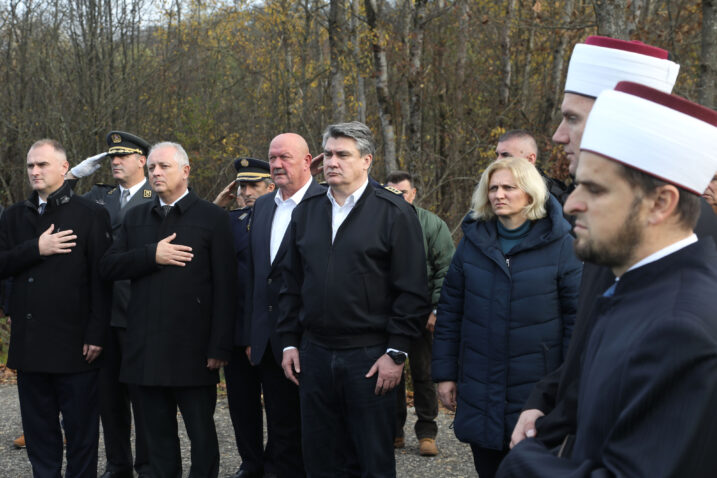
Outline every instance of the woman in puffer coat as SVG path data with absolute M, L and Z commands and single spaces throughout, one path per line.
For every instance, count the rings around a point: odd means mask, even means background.
M 433 380 L 438 383 L 439 398 L 448 409 L 457 409 L 454 424 L 456 437 L 470 444 L 479 478 L 492 478 L 508 449 L 510 436 L 522 407 L 535 383 L 560 365 L 566 353 L 573 325 L 582 266 L 574 254 L 569 223 L 563 218 L 561 205 L 548 192 L 542 177 L 532 164 L 521 158 L 503 158 L 492 163 L 483 174 L 472 198 L 471 211 L 462 224 L 464 237 L 458 246 L 442 288 L 435 329 L 432 365 Z

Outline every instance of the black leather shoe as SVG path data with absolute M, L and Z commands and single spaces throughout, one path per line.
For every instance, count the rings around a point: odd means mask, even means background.
M 102 478 L 134 478 L 134 474 L 132 470 L 126 470 L 124 471 L 106 471 L 99 477 Z
M 229 478 L 261 478 L 268 475 L 264 475 L 262 472 L 256 471 L 251 471 L 239 469 L 235 474 L 230 476 Z

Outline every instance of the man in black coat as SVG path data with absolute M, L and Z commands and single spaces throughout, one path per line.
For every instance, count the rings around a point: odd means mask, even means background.
M 99 417 L 97 385 L 99 358 L 106 339 L 109 315 L 110 284 L 100 279 L 99 261 L 111 242 L 109 217 L 104 209 L 90 201 L 75 195 L 64 179 L 68 166 L 64 149 L 56 140 L 39 140 L 30 148 L 27 158 L 28 174 L 33 191 L 31 197 L 8 208 L 0 220 L 0 278 L 13 278 L 9 304 L 13 311 L 8 367 L 18 370 L 18 389 L 28 454 L 35 477 L 58 477 L 62 466 L 63 439 L 59 418 L 62 414 L 67 442 L 67 477 L 96 476 L 99 430 Z
M 569 65 L 561 111 L 564 118 L 553 135 L 553 141 L 562 145 L 568 159 L 570 175 L 574 175 L 577 169 L 580 144 L 586 122 L 598 94 L 604 90 L 611 89 L 621 80 L 639 81 L 667 92 L 672 91 L 680 66 L 668 59 L 669 55 L 666 50 L 638 42 L 627 41 L 591 35 L 582 43 L 575 46 Z M 609 268 L 588 263 L 583 270 L 575 326 L 566 358 L 562 365 L 536 385 L 524 407 L 511 437 L 511 447 L 527 437 L 537 436 L 548 446 L 560 446 L 567 435 L 573 435 L 575 430 L 577 394 L 581 357 L 592 326 L 589 316 L 595 301 L 613 281 L 614 277 Z
M 133 410 L 135 430 L 135 457 L 134 466 L 140 477 L 148 475 L 150 469 L 147 447 L 147 438 L 141 404 L 138 398 L 136 386 L 120 383 L 119 377 L 123 345 L 125 340 L 130 292 L 130 280 L 114 281 L 109 336 L 104 352 L 105 363 L 100 372 L 99 382 L 100 412 L 104 437 L 107 468 L 100 478 L 133 478 L 132 452 L 130 440 Z M 106 156 L 112 169 L 113 178 L 117 181 L 117 185 L 95 184 L 92 189 L 82 196 L 103 206 L 110 215 L 113 237 L 117 236 L 126 212 L 136 205 L 153 201 L 154 195 L 144 170 L 150 145 L 140 137 L 121 131 L 111 131 L 107 136 L 108 151 L 85 160 L 71 169 L 65 179 L 72 183 L 97 171 Z
M 324 171 L 329 187 L 327 192 L 304 200 L 294 211 L 289 227 L 286 254 L 281 264 L 285 285 L 279 296 L 280 314 L 278 329 L 284 349 L 282 366 L 287 377 L 299 386 L 302 422 L 302 445 L 308 475 L 318 477 L 343 476 L 347 468 L 358 467 L 360 476 L 395 477 L 394 441 L 396 405 L 395 387 L 399 384 L 410 341 L 417 337 L 430 311 L 422 233 L 415 211 L 402 197 L 369 184 L 368 173 L 375 149 L 371 132 L 364 124 L 355 122 L 329 126 L 324 134 Z
M 102 261 L 102 274 L 110 280 L 131 279 L 131 294 L 128 312 L 127 334 L 120 376 L 121 381 L 139 385 L 139 393 L 145 412 L 147 430 L 151 439 L 149 445 L 150 462 L 154 476 L 180 476 L 182 467 L 177 431 L 176 410 L 179 406 L 193 448 L 190 476 L 217 477 L 219 465 L 219 450 L 213 416 L 216 403 L 216 385 L 219 379 L 218 369 L 227 363 L 231 352 L 236 306 L 236 265 L 228 214 L 218 207 L 199 198 L 188 189 L 189 161 L 184 149 L 176 143 L 159 143 L 149 152 L 148 165 L 150 181 L 157 196 L 153 202 L 137 206 L 128 211 L 116 240 Z
M 245 336 L 251 361 L 258 369 L 263 387 L 268 436 L 264 459 L 264 476 L 295 477 L 305 476 L 301 444 L 301 424 L 298 388 L 286 378 L 281 367 L 282 347 L 276 328 L 279 311 L 278 298 L 283 282 L 279 266 L 287 250 L 286 231 L 293 212 L 298 204 L 312 197 L 324 194 L 326 190 L 311 178 L 309 166 L 312 159 L 307 143 L 301 136 L 293 133 L 285 133 L 274 137 L 269 146 L 269 160 L 270 172 L 277 189 L 275 193 L 262 196 L 255 201 L 252 224 L 249 235 L 250 247 L 250 259 L 245 316 Z
M 713 320 L 717 302 L 717 252 L 712 238 L 698 239 L 693 231 L 700 213 L 700 197 L 717 168 L 714 150 L 717 145 L 717 112 L 664 92 L 634 83 L 620 82 L 614 91 L 601 92 L 594 104 L 583 135 L 576 177 L 578 186 L 565 203 L 565 211 L 576 216 L 576 253 L 581 259 L 611 268 L 617 280 L 597 299 L 589 317 L 591 329 L 580 361 L 574 438 L 568 459 L 562 449 L 551 450 L 539 439 L 521 440 L 503 461 L 498 477 L 643 477 L 663 476 L 716 477 L 717 459 L 711 445 L 717 438 L 717 418 L 713 409 L 717 394 L 717 323 Z

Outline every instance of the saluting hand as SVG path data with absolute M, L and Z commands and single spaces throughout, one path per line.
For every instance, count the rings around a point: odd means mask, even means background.
M 225 187 L 214 200 L 213 203 L 218 206 L 225 208 L 231 205 L 236 198 L 237 181 L 235 179 Z
M 63 254 L 70 253 L 72 248 L 76 245 L 75 241 L 77 237 L 72 230 L 59 231 L 53 234 L 54 224 L 40 235 L 38 243 L 39 251 L 40 255 L 44 256 L 48 256 L 56 254 Z
M 170 243 L 176 238 L 176 233 L 171 234 L 157 243 L 155 259 L 157 264 L 164 265 L 185 266 L 185 263 L 192 260 L 193 256 L 191 247 L 177 244 Z
M 322 172 L 322 168 L 324 156 L 324 153 L 322 153 L 317 156 L 313 158 L 310 163 L 310 172 L 312 176 L 315 176 Z
M 375 389 L 375 395 L 383 395 L 390 391 L 398 385 L 402 377 L 404 364 L 396 364 L 387 354 L 383 354 L 373 365 L 366 375 L 366 378 L 370 378 L 378 372 L 378 377 Z

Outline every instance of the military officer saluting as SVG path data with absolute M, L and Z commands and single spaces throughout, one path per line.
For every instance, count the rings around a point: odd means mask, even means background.
M 229 212 L 231 221 L 238 267 L 237 319 L 235 326 L 234 346 L 229 365 L 225 367 L 229 408 L 238 449 L 242 462 L 241 467 L 231 478 L 246 478 L 271 476 L 271 470 L 264 470 L 265 466 L 263 439 L 263 420 L 261 404 L 261 380 L 257 368 L 252 366 L 245 350 L 250 341 L 243 318 L 244 314 L 244 294 L 246 281 L 249 274 L 249 231 L 251 227 L 253 207 L 257 198 L 275 190 L 275 185 L 271 179 L 268 161 L 251 158 L 238 158 L 232 163 L 237 172 L 236 178 L 217 197 L 213 203 L 226 208 L 236 199 L 236 203 L 244 206 Z
M 119 372 L 127 322 L 127 310 L 130 294 L 130 281 L 115 281 L 113 289 L 111 320 L 111 332 L 105 351 L 106 366 L 101 369 L 99 381 L 100 411 L 106 448 L 107 466 L 102 478 L 129 478 L 133 476 L 132 454 L 130 441 L 131 419 L 130 402 L 134 411 L 136 436 L 136 450 L 134 466 L 140 477 L 150 476 L 149 471 L 146 430 L 143 424 L 141 404 L 136 398 L 136 386 L 119 383 Z M 83 196 L 103 206 L 109 213 L 114 238 L 120 228 L 127 211 L 134 206 L 153 200 L 154 194 L 145 175 L 145 164 L 150 144 L 142 138 L 122 131 L 111 131 L 107 136 L 108 151 L 89 158 L 72 168 L 65 178 L 71 180 L 89 176 L 99 169 L 108 157 L 113 177 L 117 181 L 117 185 L 96 184 Z

